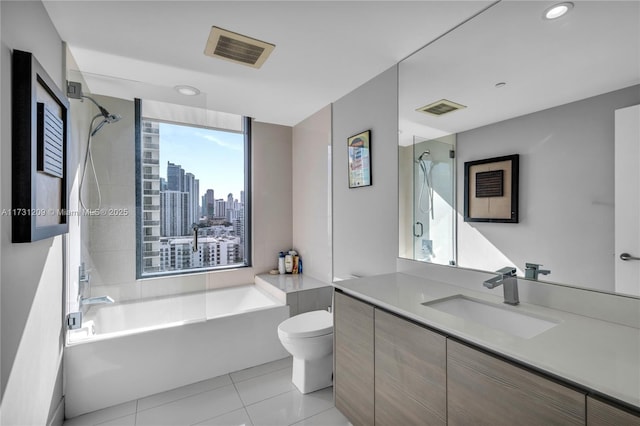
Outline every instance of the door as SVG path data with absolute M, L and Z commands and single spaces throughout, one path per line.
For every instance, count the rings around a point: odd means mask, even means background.
M 615 110 L 615 255 L 615 292 L 640 296 L 640 260 L 632 258 L 640 258 L 640 170 L 638 166 L 640 162 L 640 105 Z M 620 258 L 624 252 L 632 257 L 628 261 Z
M 455 134 L 436 139 L 427 140 L 419 137 L 414 137 L 413 154 L 413 185 L 414 189 L 413 200 L 414 233 L 413 238 L 413 259 L 444 265 L 456 265 L 455 253 L 456 249 L 455 225 L 456 221 L 455 206 Z

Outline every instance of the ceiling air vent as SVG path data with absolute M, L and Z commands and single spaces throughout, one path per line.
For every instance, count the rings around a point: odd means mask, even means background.
M 437 116 L 441 116 L 448 113 L 461 109 L 466 108 L 466 106 L 444 99 L 443 99 L 419 108 L 415 111 L 417 111 Z
M 260 68 L 266 60 L 275 47 L 275 45 L 213 26 L 210 33 L 205 50 L 205 55 L 219 58 L 256 68 Z

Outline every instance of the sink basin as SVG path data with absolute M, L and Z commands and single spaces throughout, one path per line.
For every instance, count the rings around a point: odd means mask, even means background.
M 451 297 L 423 303 L 422 305 L 453 315 L 457 317 L 523 338 L 528 339 L 554 327 L 559 323 L 557 321 L 540 317 L 534 316 L 528 313 L 518 312 L 518 308 L 499 305 L 477 299 L 471 298 L 461 295 L 457 295 Z

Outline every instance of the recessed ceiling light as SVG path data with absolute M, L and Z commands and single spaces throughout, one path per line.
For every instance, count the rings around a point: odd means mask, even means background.
M 187 96 L 195 96 L 199 94 L 200 94 L 200 90 L 194 87 L 186 85 L 179 85 L 173 88 L 181 94 Z
M 551 20 L 557 19 L 564 15 L 573 8 L 574 4 L 570 2 L 562 2 L 564 3 L 559 3 L 552 6 L 546 9 L 543 15 L 544 19 Z

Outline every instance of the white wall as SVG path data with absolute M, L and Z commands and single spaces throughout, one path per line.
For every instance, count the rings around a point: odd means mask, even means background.
M 414 202 L 413 198 L 414 187 L 413 165 L 414 159 L 413 146 L 398 146 L 398 186 L 399 190 L 398 197 L 398 205 L 399 211 L 398 215 L 399 249 L 399 257 L 404 258 L 414 258 L 414 245 L 413 228 L 414 220 L 413 208 Z
M 328 283 L 332 280 L 331 191 L 331 106 L 329 105 L 293 127 L 293 180 L 293 244 L 303 260 L 303 274 Z
M 398 145 L 397 78 L 397 66 L 394 66 L 337 101 L 333 105 L 333 142 L 332 146 L 333 202 L 333 274 L 335 278 L 347 278 L 354 275 L 365 276 L 395 271 L 398 251 Z M 347 173 L 347 138 L 367 129 L 371 131 L 372 186 L 349 189 Z
M 464 205 L 464 162 L 505 155 L 520 154 L 520 183 L 519 187 L 520 223 L 512 224 L 464 222 L 462 214 L 458 214 L 458 262 L 460 266 L 486 270 L 495 270 L 511 264 L 523 270 L 525 262 L 541 263 L 552 272 L 545 280 L 614 292 L 614 109 L 640 103 L 639 85 L 625 89 L 571 103 L 458 134 L 457 145 L 458 176 L 458 209 L 461 213 Z
M 253 269 L 256 274 L 267 272 L 271 269 L 277 269 L 278 251 L 287 250 L 293 246 L 292 159 L 292 127 L 259 122 L 253 122 L 252 162 L 253 163 L 252 188 L 253 203 L 252 208 L 253 228 Z
M 62 400 L 63 260 L 63 237 L 59 236 L 32 243 L 11 244 L 11 217 L 3 215 L 0 219 L 1 259 L 1 375 L 2 401 L 0 423 L 6 425 L 43 425 L 50 422 L 61 424 L 63 411 L 59 409 Z M 53 80 L 62 88 L 64 83 L 64 52 L 62 42 L 40 2 L 1 1 L 0 5 L 1 27 L 1 145 L 0 149 L 1 167 L 0 201 L 3 209 L 11 209 L 11 51 L 17 49 L 32 52 Z

